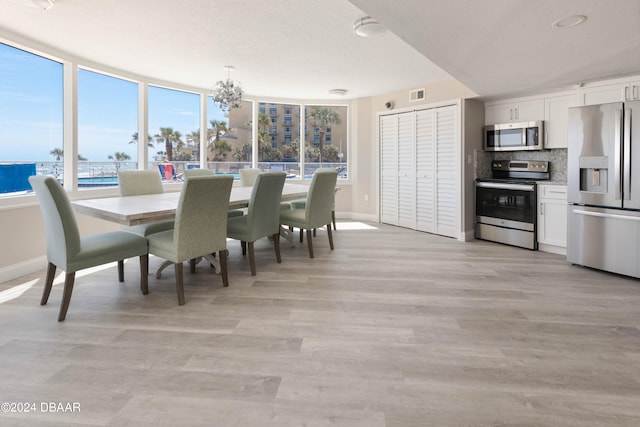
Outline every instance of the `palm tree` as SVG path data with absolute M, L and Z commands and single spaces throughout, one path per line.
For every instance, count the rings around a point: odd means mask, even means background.
M 63 155 L 63 150 L 59 148 L 53 148 L 55 149 L 51 150 L 50 154 L 56 158 L 56 161 L 60 161 L 64 154 Z
M 311 123 L 313 126 L 317 127 L 320 134 L 319 157 L 320 164 L 322 162 L 322 158 L 326 131 L 328 127 L 332 124 L 340 124 L 341 120 L 339 114 L 329 108 L 324 107 L 315 109 L 310 113 Z
M 121 163 L 131 158 L 127 153 L 123 152 L 115 152 L 114 155 L 108 155 L 108 159 L 111 160 L 115 160 L 114 164 L 116 168 L 116 172 L 119 170 Z
M 138 142 L 138 132 L 134 132 L 136 133 L 132 134 L 132 138 L 129 142 L 129 144 L 137 144 Z M 153 148 L 154 146 L 154 144 L 153 139 L 151 135 L 148 135 L 147 140 L 147 145 L 149 148 Z
M 226 157 L 226 152 L 231 151 L 231 148 L 227 142 L 222 140 L 226 134 L 230 133 L 231 129 L 227 126 L 227 122 L 223 120 L 210 120 L 210 128 L 207 129 L 208 150 L 213 154 L 213 161 L 218 161 Z
M 165 144 L 165 148 L 166 156 L 168 161 L 173 161 L 173 147 L 175 143 L 177 149 L 181 149 L 184 144 L 181 138 L 182 136 L 179 131 L 175 131 L 170 127 L 160 128 L 160 133 L 154 136 L 156 142 Z
M 269 130 L 272 126 L 271 118 L 265 112 L 260 112 L 258 116 L 258 143 L 259 161 L 268 161 L 273 159 L 273 157 L 277 157 L 271 144 L 271 138 L 269 134 Z

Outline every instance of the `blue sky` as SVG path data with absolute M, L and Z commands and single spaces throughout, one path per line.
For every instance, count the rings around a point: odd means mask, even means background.
M 55 160 L 50 151 L 63 146 L 62 123 L 62 64 L 30 54 L 0 43 L 0 125 L 3 150 L 0 150 L 0 161 L 50 161 Z M 125 152 L 135 159 L 137 151 L 134 144 L 129 144 L 133 133 L 137 131 L 137 84 L 80 69 L 78 79 L 78 153 L 91 161 L 108 161 L 107 156 L 119 152 Z M 170 127 L 181 132 L 183 137 L 199 127 L 199 95 L 149 86 L 149 132 L 152 136 L 159 132 L 159 127 Z M 225 120 L 223 114 L 209 99 L 208 110 L 209 119 Z M 150 150 L 150 159 L 160 148 Z

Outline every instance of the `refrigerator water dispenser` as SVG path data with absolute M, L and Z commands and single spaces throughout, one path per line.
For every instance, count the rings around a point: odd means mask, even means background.
M 608 189 L 608 156 L 581 156 L 579 161 L 580 173 L 580 192 L 601 193 L 607 193 Z

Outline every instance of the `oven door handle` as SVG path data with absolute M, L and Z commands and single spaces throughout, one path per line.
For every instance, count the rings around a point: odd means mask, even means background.
M 476 187 L 488 188 L 501 189 L 513 190 L 524 191 L 529 191 L 533 192 L 535 187 L 534 185 L 518 184 L 499 183 L 489 182 L 477 182 Z

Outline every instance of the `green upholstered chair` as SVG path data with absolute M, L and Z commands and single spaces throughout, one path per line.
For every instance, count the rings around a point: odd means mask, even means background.
M 142 195 L 163 193 L 162 179 L 158 171 L 146 171 L 136 170 L 134 171 L 122 171 L 118 172 L 118 180 L 120 195 L 124 197 Z M 173 219 L 146 224 L 131 226 L 124 225 L 121 229 L 138 234 L 142 236 L 146 236 L 157 232 L 173 229 L 174 223 Z
M 136 256 L 140 258 L 140 284 L 143 295 L 148 293 L 147 274 L 148 257 L 147 238 L 124 231 L 116 231 L 81 237 L 73 210 L 65 190 L 53 177 L 31 176 L 29 181 L 39 200 L 45 225 L 47 249 L 48 268 L 41 302 L 44 306 L 47 302 L 52 288 L 56 267 L 65 271 L 65 283 L 58 321 L 64 321 L 68 309 L 74 285 L 75 273 L 80 270 L 112 262 L 118 260 L 118 274 L 120 283 L 124 281 L 123 260 Z
M 292 209 L 305 209 L 306 204 L 306 200 L 295 200 L 290 203 Z M 335 189 L 334 192 L 334 197 L 332 200 L 332 218 L 333 230 L 337 230 L 336 224 L 335 213 Z M 315 170 L 330 170 L 333 168 L 319 168 Z M 315 235 L 315 228 L 314 230 L 314 237 Z M 301 242 L 302 240 L 302 233 L 301 235 Z
M 248 244 L 249 259 L 251 274 L 256 275 L 254 248 L 254 241 L 264 237 L 273 237 L 273 239 L 277 262 L 281 262 L 279 242 L 280 220 L 280 204 L 286 173 L 261 173 L 256 178 L 249 203 L 247 214 L 241 217 L 230 218 L 227 225 L 227 237 L 241 241 L 244 256 L 246 253 Z
M 187 169 L 184 171 L 184 175 L 185 179 L 198 176 L 214 176 L 215 172 L 211 169 Z
M 257 168 L 245 168 L 243 169 L 239 169 L 240 180 L 242 186 L 253 186 L 258 175 L 259 175 L 263 172 Z
M 184 171 L 184 178 L 187 179 L 197 176 L 215 176 L 215 171 L 211 169 L 188 169 Z M 241 209 L 232 209 L 227 212 L 228 217 L 243 216 L 245 212 Z
M 191 272 L 195 270 L 195 258 L 205 257 L 217 267 L 217 272 L 222 274 L 223 286 L 228 286 L 226 259 L 227 253 L 226 245 L 227 215 L 231 189 L 233 182 L 233 176 L 200 176 L 187 179 L 182 188 L 176 213 L 174 229 L 153 234 L 148 236 L 149 244 L 149 253 L 161 257 L 175 264 L 176 287 L 179 305 L 184 305 L 183 262 L 188 260 L 192 261 Z M 219 251 L 219 261 L 211 256 Z
M 307 241 L 310 258 L 314 258 L 312 242 L 312 230 L 326 225 L 330 246 L 333 251 L 334 248 L 331 228 L 334 193 L 338 172 L 334 169 L 319 169 L 314 173 L 305 202 L 305 209 L 292 209 L 280 211 L 280 223 L 285 226 L 294 227 L 306 230 L 307 236 Z

